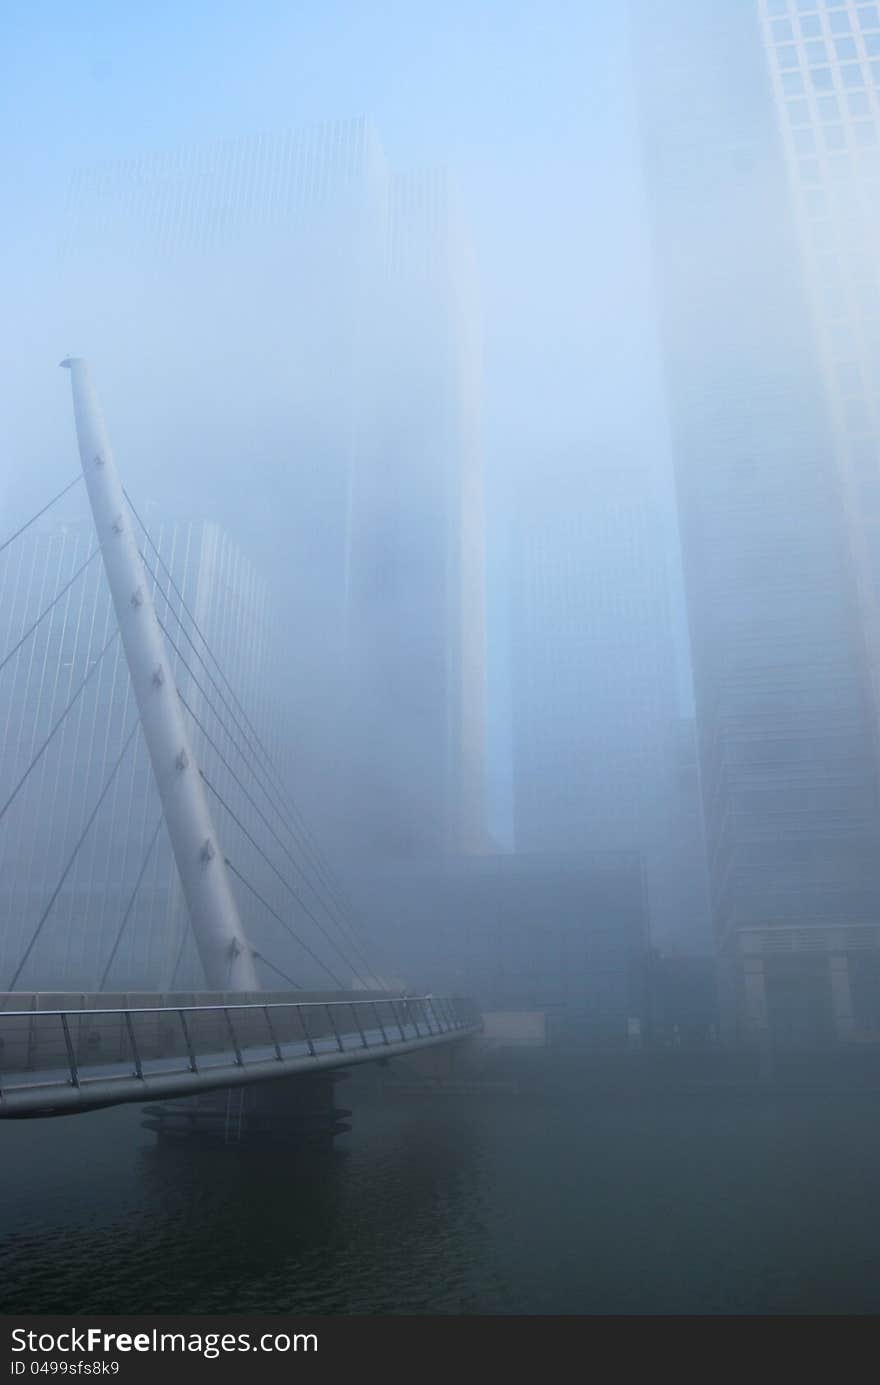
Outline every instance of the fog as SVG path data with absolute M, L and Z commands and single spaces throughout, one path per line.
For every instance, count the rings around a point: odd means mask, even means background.
M 0 15 L 0 1143 L 0 1307 L 17 1312 L 484 1314 L 876 1312 L 877 1192 L 880 956 L 880 5 L 859 0 L 251 0 L 160 0 L 144 5 L 8 0 Z M 114 455 L 91 409 L 87 361 Z
M 823 4 L 808 23 L 752 5 L 678 3 L 668 24 L 645 3 L 450 4 L 443 12 L 388 1 L 380 5 L 94 7 L 83 17 L 56 5 L 6 7 L 3 65 L 3 532 L 23 524 L 78 468 L 67 383 L 55 365 L 67 352 L 90 361 L 125 487 L 181 586 L 315 845 L 293 850 L 306 902 L 278 877 L 277 841 L 243 844 L 227 819 L 217 830 L 268 904 L 321 952 L 343 893 L 377 973 L 427 987 L 470 989 L 490 1009 L 551 1009 L 585 1034 L 648 1032 L 662 1005 L 648 999 L 654 958 L 718 965 L 734 1032 L 742 1038 L 754 1021 L 742 958 L 811 928 L 825 964 L 847 929 L 871 928 L 880 896 L 870 859 L 876 823 L 873 542 L 865 479 L 874 447 L 876 130 L 873 15 L 851 16 L 859 46 Z M 128 704 L 117 662 L 99 759 L 78 722 L 22 792 L 4 863 L 9 971 L 52 880 L 110 766 Z M 127 827 L 97 819 L 110 864 L 70 877 L 21 983 L 93 988 L 111 919 L 79 948 L 65 935 L 133 886 L 155 806 L 142 745 L 126 792 Z M 9 791 L 97 648 L 99 619 L 87 640 L 49 622 L 6 672 Z M 71 576 L 90 522 L 81 487 L 28 530 L 29 579 L 6 558 L 4 640 L 9 649 L 51 594 L 59 523 L 58 580 Z M 152 884 L 170 893 L 162 927 L 133 916 L 153 941 L 119 964 L 118 985 L 166 985 L 186 924 L 165 837 Z M 313 964 L 250 901 L 239 901 L 248 933 L 288 974 L 317 985 Z M 818 1004 L 830 1025 L 874 1025 L 872 1002 L 850 999 L 844 1020 L 830 991 Z M 178 649 L 175 669 L 208 720 L 217 709 Z M 202 726 L 192 731 L 209 776 L 221 773 Z M 107 605 L 96 567 L 85 615 Z M 159 575 L 159 615 L 181 617 Z M 851 962 L 853 995 L 874 987 Z M 190 946 L 183 972 L 197 986 L 198 958 Z M 778 982 L 768 962 L 759 1011 Z M 344 949 L 345 985 L 358 970 Z

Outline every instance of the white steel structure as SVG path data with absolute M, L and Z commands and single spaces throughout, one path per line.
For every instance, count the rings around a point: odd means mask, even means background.
M 189 737 L 143 567 L 128 516 L 105 425 L 85 360 L 67 357 L 61 364 L 70 370 L 75 418 L 81 461 L 98 538 L 143 731 L 194 934 L 208 986 L 216 991 L 259 991 L 252 950 L 246 941 Z

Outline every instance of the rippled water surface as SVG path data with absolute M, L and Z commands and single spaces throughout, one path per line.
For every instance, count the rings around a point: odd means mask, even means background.
M 0 1306 L 6 1311 L 86 1312 L 245 1311 L 341 1313 L 880 1312 L 880 1098 L 741 1094 L 586 1097 L 575 1091 L 542 1096 L 412 1097 L 355 1105 L 354 1129 L 329 1156 L 294 1159 L 284 1154 L 159 1148 L 132 1107 L 49 1121 L 0 1123 Z

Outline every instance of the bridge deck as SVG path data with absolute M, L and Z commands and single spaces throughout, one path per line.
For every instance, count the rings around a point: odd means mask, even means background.
M 0 1011 L 0 1118 L 69 1113 L 140 1100 L 171 1097 L 381 1059 L 460 1040 L 481 1030 L 479 1015 L 470 1003 L 446 998 L 377 996 L 371 999 L 195 1005 Z

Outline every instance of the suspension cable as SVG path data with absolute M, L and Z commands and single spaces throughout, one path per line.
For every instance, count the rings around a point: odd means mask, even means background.
M 255 960 L 260 961 L 268 968 L 288 982 L 294 990 L 303 990 L 303 987 L 281 969 L 271 962 L 262 954 L 256 950 L 252 950 L 252 955 Z
M 269 773 L 282 800 L 297 823 L 303 839 L 300 844 L 309 849 L 315 859 L 315 866 L 326 887 L 337 896 L 339 905 L 347 894 L 338 883 L 334 883 L 332 871 L 316 843 L 311 840 L 311 836 L 295 804 L 286 790 L 267 750 L 194 616 L 162 555 L 127 492 L 123 489 L 123 494 L 135 518 L 168 578 L 171 587 L 194 628 L 240 714 L 251 733 L 264 761 L 264 771 Z M 174 617 L 212 681 L 213 686 L 218 686 L 203 657 L 196 647 L 179 616 L 168 603 Z M 295 837 L 292 828 L 285 822 L 288 831 Z M 237 718 L 233 717 L 238 726 Z
M 33 769 L 40 759 L 96 670 L 119 633 L 117 628 L 112 634 L 92 664 L 64 709 L 37 751 L 24 773 L 0 810 L 1 821 Z
M 145 852 L 140 869 L 126 906 L 119 929 L 97 989 L 100 993 L 104 988 L 131 913 L 152 853 L 158 839 L 161 827 L 164 821 L 164 816 L 161 812 Z
M 303 847 L 303 842 L 299 840 L 250 757 L 243 752 L 235 737 L 214 704 L 164 623 L 157 615 L 157 621 L 166 638 L 220 726 L 253 777 L 256 783 L 293 841 Z M 373 969 L 360 948 L 352 925 L 343 921 L 305 873 L 302 867 L 274 831 L 252 797 L 248 795 L 249 800 L 293 864 L 303 882 L 310 890 L 336 926 L 341 934 L 347 934 L 348 940 L 368 968 Z M 170 611 L 205 671 L 209 680 L 232 717 L 237 729 L 241 732 L 241 727 L 212 674 L 167 597 L 145 557 L 141 555 L 146 570 L 156 584 L 157 591 L 163 596 Z M 184 704 L 242 790 L 247 794 L 241 781 L 189 707 Z M 325 883 L 329 898 L 333 902 L 331 887 Z M 245 737 L 246 744 L 250 744 Z
M 339 988 L 343 990 L 347 989 L 341 980 L 294 931 L 287 922 L 272 906 L 256 888 L 236 867 L 229 858 L 225 858 L 226 864 L 229 869 L 250 891 L 254 896 L 266 909 L 286 930 L 290 935 L 332 979 Z
M 185 917 L 184 924 L 176 961 L 169 981 L 168 990 L 173 991 L 174 984 L 184 953 L 185 947 L 189 934 L 189 929 L 187 920 Z
M 9 651 L 0 662 L 0 673 L 8 663 L 51 611 L 95 558 L 100 550 L 95 548 L 63 587 L 57 593 L 50 602 L 13 647 Z
M 186 710 L 250 804 L 274 839 L 285 853 L 305 884 L 309 883 L 301 868 L 247 789 L 217 745 L 195 712 L 178 689 L 180 700 Z M 294 896 L 316 924 L 326 939 L 346 964 L 358 975 L 357 970 L 352 964 L 351 960 L 324 928 L 320 922 L 295 892 Z M 355 950 L 367 969 L 368 974 L 372 973 L 374 981 L 380 982 L 368 960 L 355 945 Z M 381 982 L 378 989 L 383 989 Z
M 326 929 L 295 889 L 258 842 L 222 796 L 214 786 L 201 768 L 199 773 L 207 788 L 209 788 L 222 807 L 224 807 L 238 829 L 244 833 L 252 847 L 262 858 L 284 886 L 285 890 L 296 900 L 302 910 L 322 933 L 323 937 L 340 955 L 346 966 L 350 967 L 358 980 L 366 987 L 366 980 L 352 963 L 351 957 L 346 957 L 344 953 L 327 934 Z
M 16 539 L 23 533 L 79 482 L 83 479 L 83 475 L 80 471 L 73 479 L 44 506 L 5 540 L 0 545 L 0 554 Z
M 176 642 L 161 618 L 157 614 L 157 622 L 171 647 L 177 655 L 183 667 L 187 672 L 223 731 L 241 759 L 252 775 L 257 785 L 294 842 L 297 842 L 297 837 L 260 775 L 251 758 L 246 755 L 226 723 Z M 224 706 L 228 706 L 219 688 L 185 628 L 168 600 L 167 594 L 163 591 L 153 570 L 142 554 L 141 555 L 147 572 L 156 584 L 157 591 L 164 599 L 182 632 L 187 639 L 199 661 L 205 669 L 208 678 L 224 702 Z M 282 847 L 293 862 L 301 878 L 342 932 L 344 927 L 341 921 L 313 883 L 309 879 L 302 868 L 282 842 Z M 348 925 L 349 940 L 357 947 L 352 928 Z M 215 743 L 211 742 L 217 754 L 224 758 Z M 237 778 L 225 758 L 224 761 L 229 771 Z M 237 728 L 240 729 L 239 723 L 235 720 L 234 713 L 230 713 Z M 206 736 L 205 727 L 200 727 Z M 241 782 L 238 778 L 237 781 L 242 788 Z M 250 801 L 256 806 L 252 797 Z
M 7 987 L 7 991 L 13 991 L 70 871 L 81 847 L 92 825 L 131 744 L 140 726 L 140 722 L 138 718 L 132 726 L 121 750 L 103 786 L 96 802 L 42 914 L 35 928 L 23 955 Z
M 241 820 L 223 798 L 201 769 L 199 769 L 199 774 L 206 786 L 218 800 L 254 848 L 284 886 L 303 911 L 319 929 L 327 941 L 332 943 L 320 921 L 258 843 Z M 365 986 L 365 979 L 347 956 L 336 946 L 337 951 L 345 964 Z

